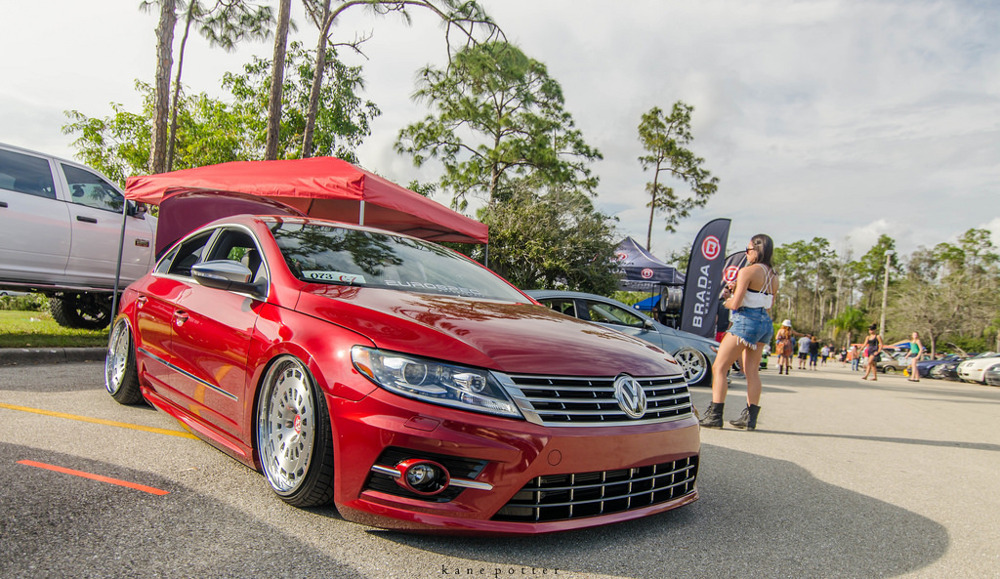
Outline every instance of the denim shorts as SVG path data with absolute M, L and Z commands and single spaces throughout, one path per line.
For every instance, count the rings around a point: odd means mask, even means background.
M 735 336 L 740 343 L 754 349 L 757 343 L 769 343 L 773 334 L 773 323 L 765 308 L 749 308 L 743 307 L 731 313 L 731 326 L 727 332 Z

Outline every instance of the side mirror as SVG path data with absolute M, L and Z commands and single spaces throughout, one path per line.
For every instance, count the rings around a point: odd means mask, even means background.
M 251 283 L 252 272 L 245 266 L 240 263 L 228 260 L 214 260 L 197 264 L 191 268 L 192 275 L 197 282 L 203 286 L 249 294 L 257 296 L 261 293 L 256 286 Z
M 649 318 L 644 318 L 643 321 L 643 328 L 650 331 L 654 331 L 656 328 L 652 320 L 648 319 Z

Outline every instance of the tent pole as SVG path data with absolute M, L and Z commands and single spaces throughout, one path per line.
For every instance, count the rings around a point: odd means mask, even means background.
M 111 313 L 111 319 L 112 325 L 117 314 L 118 301 L 123 253 L 123 249 L 126 230 L 126 226 L 128 209 L 128 199 L 123 196 L 123 209 L 119 243 L 116 267 L 115 282 L 114 286 Z M 109 340 L 113 333 L 112 331 L 109 335 Z
M 364 224 L 365 203 L 364 200 L 360 200 L 359 211 L 359 225 L 363 226 Z

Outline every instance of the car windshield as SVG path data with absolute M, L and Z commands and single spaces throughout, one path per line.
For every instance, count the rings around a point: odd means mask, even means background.
M 323 224 L 279 221 L 271 225 L 271 230 L 289 268 L 296 277 L 307 282 L 384 288 L 405 291 L 463 296 L 517 302 L 527 301 L 522 295 L 491 272 L 472 261 L 439 245 L 407 237 L 378 232 L 346 228 Z

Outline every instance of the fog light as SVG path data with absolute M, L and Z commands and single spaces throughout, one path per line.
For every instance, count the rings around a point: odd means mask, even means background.
M 408 459 L 397 464 L 396 469 L 400 475 L 396 480 L 397 484 L 410 491 L 422 495 L 434 495 L 440 493 L 448 486 L 450 478 L 448 473 L 444 466 L 432 461 L 420 459 Z

